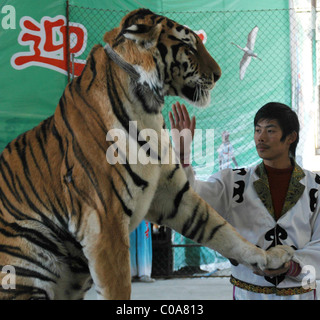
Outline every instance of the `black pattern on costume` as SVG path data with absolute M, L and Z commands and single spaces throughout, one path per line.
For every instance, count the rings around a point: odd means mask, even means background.
M 317 191 L 319 190 L 315 189 L 312 189 L 309 191 L 310 203 L 310 208 L 311 212 L 314 212 L 316 208 L 318 195 L 317 196 Z
M 320 184 L 320 176 L 317 174 L 316 173 L 315 182 L 318 184 Z
M 242 176 L 246 175 L 247 172 L 245 168 L 241 168 L 239 169 L 231 169 L 235 172 L 238 171 L 237 174 Z
M 238 197 L 235 201 L 238 203 L 242 203 L 244 199 L 243 196 L 244 191 L 245 187 L 245 182 L 243 181 L 237 181 L 234 183 L 238 186 L 237 187 L 235 186 L 233 191 L 233 195 L 232 197 L 234 198 L 238 196 Z
M 269 248 L 274 247 L 277 245 L 282 245 L 282 244 L 281 240 L 283 240 L 287 239 L 288 234 L 287 234 L 286 230 L 281 227 L 277 224 L 274 228 L 270 229 L 265 235 L 265 240 L 269 241 L 273 241 L 272 242 L 268 248 L 266 250 L 271 249 Z
M 270 245 L 266 250 L 267 250 L 278 245 L 282 245 L 284 244 L 280 241 L 282 240 L 286 240 L 288 236 L 286 230 L 277 224 L 274 228 L 270 229 L 265 235 L 265 240 L 273 242 Z M 275 285 L 277 285 L 282 282 L 285 278 L 285 274 L 284 274 L 274 277 L 270 277 L 264 276 L 265 280 Z M 291 247 L 296 250 L 298 249 L 296 247 L 292 245 Z

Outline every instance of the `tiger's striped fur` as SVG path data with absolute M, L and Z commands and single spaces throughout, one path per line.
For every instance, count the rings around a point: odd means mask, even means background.
M 222 73 L 218 65 L 209 54 L 196 34 L 182 25 L 142 8 L 130 13 L 123 18 L 119 27 L 105 34 L 104 40 L 109 46 L 96 45 L 90 53 L 83 74 L 68 84 L 60 100 L 54 115 L 9 143 L 0 156 L 0 268 L 6 265 L 15 266 L 16 289 L 6 289 L 1 284 L 6 275 L 0 274 L 0 299 L 80 299 L 91 285 L 92 278 L 100 298 L 117 299 L 130 299 L 131 285 L 129 254 L 129 233 L 144 219 L 171 227 L 184 235 L 244 264 L 265 267 L 278 267 L 290 258 L 290 253 L 277 247 L 267 253 L 249 243 L 243 238 L 205 202 L 190 187 L 183 170 L 179 164 L 161 164 L 161 155 L 169 155 L 173 152 L 169 143 L 161 143 L 158 148 L 158 164 L 129 163 L 128 158 L 121 164 L 110 165 L 106 159 L 106 150 L 113 144 L 106 140 L 107 133 L 116 128 L 123 130 L 129 142 L 129 121 L 136 120 L 138 132 L 146 128 L 151 128 L 161 135 L 164 122 L 161 113 L 164 95 L 178 95 L 199 106 L 208 104 L 209 92 Z M 135 140 L 136 146 L 141 147 L 146 142 Z

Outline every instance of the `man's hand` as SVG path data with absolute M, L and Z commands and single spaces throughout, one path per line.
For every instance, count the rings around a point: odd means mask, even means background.
M 196 122 L 195 116 L 190 120 L 189 114 L 184 104 L 180 105 L 181 103 L 177 102 L 172 105 L 172 112 L 169 112 L 169 118 L 171 126 L 173 143 L 174 145 L 176 154 L 180 157 L 181 164 L 190 164 L 191 145 L 194 134 Z

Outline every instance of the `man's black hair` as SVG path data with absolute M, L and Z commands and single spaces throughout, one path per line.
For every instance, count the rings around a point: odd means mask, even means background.
M 299 134 L 300 126 L 298 118 L 296 113 L 288 106 L 284 104 L 277 102 L 270 102 L 261 107 L 256 114 L 254 120 L 254 126 L 256 126 L 260 120 L 277 120 L 280 127 L 283 133 L 282 138 L 281 136 L 281 141 L 284 141 L 286 137 L 290 134 L 295 131 L 297 133 L 297 137 L 295 141 L 290 145 L 289 152 L 294 159 L 297 145 L 299 141 Z

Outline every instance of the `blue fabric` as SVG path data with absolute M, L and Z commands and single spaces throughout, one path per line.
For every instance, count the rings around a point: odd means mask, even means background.
M 152 264 L 152 248 L 151 227 L 150 223 L 146 221 L 142 221 L 140 225 L 130 234 L 130 249 L 131 271 L 131 276 L 135 277 L 136 276 L 140 277 L 143 276 L 151 276 Z

